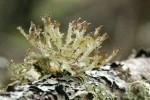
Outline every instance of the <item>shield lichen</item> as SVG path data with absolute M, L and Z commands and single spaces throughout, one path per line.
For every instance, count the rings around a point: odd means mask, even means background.
M 12 70 L 13 74 L 18 77 L 20 78 L 20 76 L 30 80 L 30 78 L 37 79 L 43 74 L 57 73 L 61 73 L 68 72 L 73 76 L 75 76 L 87 70 L 88 70 L 99 67 L 99 66 L 107 63 L 116 55 L 119 50 L 118 49 L 114 50 L 113 50 L 112 54 L 109 55 L 105 52 L 100 51 L 101 45 L 108 37 L 109 36 L 105 33 L 102 35 L 99 34 L 100 29 L 101 31 L 101 26 L 95 29 L 95 31 L 90 33 L 91 34 L 86 34 L 87 29 L 89 25 L 86 21 L 80 22 L 80 18 L 77 20 L 72 21 L 69 25 L 67 33 L 61 33 L 59 28 L 60 24 L 60 23 L 56 21 L 52 21 L 51 18 L 50 14 L 47 15 L 43 17 L 42 16 L 42 20 L 44 25 L 44 29 L 42 29 L 37 26 L 32 22 L 29 30 L 29 34 L 26 34 L 24 30 L 20 27 L 18 27 L 18 29 L 25 37 L 31 44 L 39 50 L 39 52 L 37 52 L 29 51 L 27 55 L 24 60 L 24 63 L 20 65 L 10 65 L 10 70 Z M 35 72 L 35 70 L 37 75 L 35 76 L 31 74 L 31 73 Z M 16 66 L 21 66 L 19 70 L 14 67 Z

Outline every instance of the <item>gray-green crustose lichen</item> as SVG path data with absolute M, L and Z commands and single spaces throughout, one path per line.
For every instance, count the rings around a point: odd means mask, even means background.
M 125 93 L 122 99 L 131 100 L 150 100 L 150 84 L 148 82 L 142 81 L 137 81 L 133 82 L 129 84 L 128 85 L 127 91 Z
M 75 76 L 87 70 L 88 70 L 99 67 L 99 66 L 107 63 L 116 55 L 119 50 L 118 49 L 114 50 L 108 57 L 107 53 L 99 50 L 102 46 L 100 45 L 109 37 L 106 33 L 101 36 L 99 32 L 101 29 L 101 27 L 96 28 L 95 31 L 90 33 L 91 34 L 86 34 L 87 29 L 89 25 L 86 21 L 80 22 L 80 18 L 77 20 L 72 21 L 69 25 L 68 30 L 66 34 L 59 31 L 59 26 L 60 26 L 59 22 L 51 20 L 50 14 L 43 17 L 42 18 L 43 23 L 44 25 L 44 29 L 41 29 L 41 28 L 37 26 L 32 22 L 29 30 L 29 34 L 26 34 L 24 30 L 20 27 L 18 27 L 19 30 L 32 45 L 40 51 L 38 52 L 34 52 L 30 50 L 28 50 L 28 52 L 24 60 L 24 63 L 22 64 L 17 65 L 12 62 L 12 63 L 9 68 L 13 74 L 15 79 L 28 80 L 37 80 L 41 75 L 53 73 L 59 73 L 68 72 L 73 76 Z

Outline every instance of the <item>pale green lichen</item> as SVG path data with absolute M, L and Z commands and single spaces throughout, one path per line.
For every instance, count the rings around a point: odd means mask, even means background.
M 59 28 L 60 24 L 56 21 L 52 21 L 50 15 L 50 14 L 43 17 L 42 16 L 42 20 L 44 24 L 44 29 L 42 29 L 38 27 L 32 22 L 29 30 L 29 34 L 26 34 L 24 30 L 20 27 L 17 27 L 20 31 L 33 46 L 37 48 L 40 52 L 36 52 L 30 51 L 27 55 L 24 60 L 24 63 L 20 65 L 10 65 L 10 68 L 14 74 L 17 78 L 16 79 L 24 77 L 24 78 L 29 79 L 29 75 L 30 76 L 34 79 L 38 79 L 42 74 L 59 73 L 67 72 L 71 73 L 72 76 L 75 76 L 87 70 L 88 70 L 99 67 L 99 66 L 107 63 L 116 55 L 119 50 L 117 49 L 115 50 L 108 56 L 106 52 L 102 52 L 99 50 L 102 46 L 100 45 L 109 37 L 106 33 L 101 36 L 99 34 L 101 27 L 96 28 L 95 31 L 90 33 L 91 34 L 86 34 L 87 29 L 89 25 L 86 21 L 80 22 L 80 19 L 72 21 L 69 25 L 69 26 L 68 30 L 66 34 L 59 31 Z M 36 71 L 35 76 L 30 74 Z M 18 70 L 16 66 L 20 67 Z
M 133 82 L 129 84 L 128 83 L 128 87 L 127 90 L 122 99 L 129 100 L 150 100 L 150 84 L 145 82 L 146 81 L 137 81 Z

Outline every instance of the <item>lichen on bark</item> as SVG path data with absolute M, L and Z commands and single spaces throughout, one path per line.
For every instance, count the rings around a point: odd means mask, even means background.
M 86 31 L 89 25 L 86 21 L 80 22 L 80 18 L 69 23 L 68 30 L 66 34 L 59 31 L 60 24 L 56 21 L 52 21 L 50 15 L 45 15 L 42 19 L 44 26 L 44 30 L 37 26 L 32 22 L 29 30 L 29 34 L 26 34 L 24 30 L 20 27 L 17 27 L 20 31 L 25 37 L 37 50 L 28 49 L 27 53 L 22 64 L 15 64 L 12 60 L 8 67 L 13 79 L 15 82 L 8 85 L 5 89 L 0 91 L 0 99 L 7 100 L 16 100 L 20 99 L 27 100 L 86 100 L 149 100 L 150 98 L 150 78 L 148 73 L 150 63 L 149 52 L 144 51 L 140 51 L 130 58 L 124 61 L 118 61 L 111 63 L 108 62 L 118 53 L 119 49 L 115 49 L 109 56 L 106 52 L 100 51 L 101 45 L 108 37 L 106 33 L 102 35 L 99 34 L 101 27 L 96 28 L 94 32 L 87 34 Z M 145 55 L 145 57 L 142 56 Z

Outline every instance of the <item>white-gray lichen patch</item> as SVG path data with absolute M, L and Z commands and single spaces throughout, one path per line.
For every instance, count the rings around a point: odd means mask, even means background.
M 10 84 L 6 89 L 6 91 L 0 94 L 0 98 L 10 98 L 15 97 L 15 100 L 18 99 L 26 99 L 31 100 L 36 99 L 40 99 L 44 100 L 45 98 L 55 100 L 99 100 L 103 100 L 107 98 L 115 98 L 118 96 L 119 97 L 121 95 L 116 94 L 116 91 L 124 92 L 125 89 L 126 91 L 126 86 L 123 81 L 124 80 L 120 81 L 121 79 L 117 77 L 116 71 L 112 69 L 105 70 L 103 69 L 105 66 L 92 70 L 88 71 L 86 71 L 84 76 L 77 77 L 73 77 L 68 74 L 64 75 L 55 75 L 53 74 L 49 75 L 45 75 L 44 77 L 39 80 L 28 84 L 29 83 L 14 85 L 16 84 Z M 6 96 L 3 95 L 6 93 L 10 94 Z M 113 91 L 112 91 L 110 87 L 114 88 Z M 118 90 L 113 87 L 117 87 L 119 88 Z M 99 98 L 103 98 L 104 99 L 99 99 Z M 19 91 L 19 95 L 18 93 Z
M 4 99 L 5 100 L 14 98 L 14 100 L 19 99 L 27 100 L 40 99 L 65 100 L 104 100 L 108 99 L 112 100 L 116 99 L 117 100 L 133 100 L 131 99 L 140 100 L 148 100 L 149 97 L 150 99 L 150 85 L 149 83 L 142 80 L 136 81 L 128 82 L 129 79 L 132 79 L 132 77 L 121 69 L 125 65 L 121 65 L 121 61 L 116 63 L 115 62 L 90 70 L 84 72 L 84 75 L 76 77 L 71 76 L 68 72 L 68 74 L 58 75 L 55 74 L 45 75 L 40 79 L 31 83 L 27 83 L 21 84 L 16 82 L 16 83 L 8 85 L 5 91 L 0 92 L 0 98 Z M 18 91 L 20 92 L 18 95 Z

